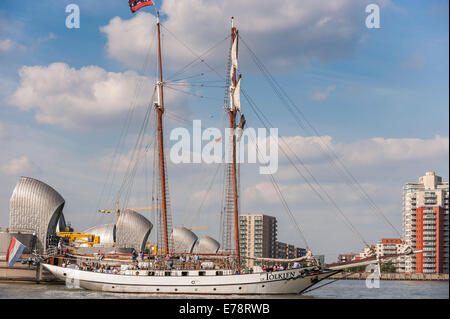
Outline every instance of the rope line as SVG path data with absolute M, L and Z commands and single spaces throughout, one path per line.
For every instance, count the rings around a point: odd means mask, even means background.
M 313 135 L 317 137 L 320 143 L 319 144 L 324 155 L 329 159 L 331 163 L 344 180 L 347 186 L 348 186 L 358 193 L 359 193 L 360 199 L 366 200 L 375 213 L 389 225 L 399 237 L 401 237 L 400 232 L 395 227 L 387 218 L 356 179 L 346 167 L 331 146 L 324 142 L 322 137 L 306 117 L 300 109 L 279 84 L 270 73 L 262 62 L 258 58 L 255 53 L 251 50 L 244 40 L 240 37 L 245 46 L 248 50 L 253 60 L 282 102 L 282 103 L 291 113 L 299 126 L 308 133 L 308 130 L 304 123 L 313 131 Z M 299 118 L 295 111 L 299 113 L 303 121 Z M 341 166 L 340 168 L 337 164 Z

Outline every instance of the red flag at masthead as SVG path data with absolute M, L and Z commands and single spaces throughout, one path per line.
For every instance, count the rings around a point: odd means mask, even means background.
M 148 6 L 152 6 L 155 4 L 150 0 L 151 1 L 134 0 L 130 0 L 128 1 L 131 11 L 132 12 L 134 13 L 143 7 Z

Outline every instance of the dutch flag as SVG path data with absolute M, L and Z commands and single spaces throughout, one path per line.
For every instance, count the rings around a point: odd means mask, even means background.
M 6 258 L 6 263 L 7 261 L 9 267 L 11 268 L 14 264 L 20 257 L 25 247 L 25 245 L 24 245 L 14 237 L 12 237 L 7 253 Z

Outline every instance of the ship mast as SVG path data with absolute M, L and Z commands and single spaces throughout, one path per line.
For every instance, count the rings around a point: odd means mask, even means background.
M 157 84 L 159 88 L 158 93 L 158 102 L 156 106 L 157 116 L 157 124 L 159 151 L 160 180 L 161 194 L 162 211 L 163 225 L 164 247 L 164 252 L 166 256 L 169 254 L 168 236 L 167 217 L 167 203 L 166 184 L 164 148 L 163 133 L 163 127 L 162 118 L 164 111 L 163 79 L 162 65 L 161 44 L 160 27 L 159 10 L 157 13 L 157 23 L 158 45 L 159 74 L 159 81 Z
M 230 105 L 228 109 L 229 121 L 229 125 L 231 133 L 231 158 L 232 162 L 231 164 L 233 199 L 233 203 L 235 243 L 235 250 L 237 266 L 240 270 L 240 253 L 239 230 L 239 222 L 238 199 L 238 190 L 236 168 L 236 137 L 235 133 L 236 125 L 236 115 L 239 110 L 234 101 L 235 94 L 240 92 L 235 92 L 238 85 L 237 78 L 237 52 L 238 32 L 234 25 L 232 17 L 232 22 L 231 37 L 232 41 L 231 58 L 231 67 L 230 74 L 231 78 L 230 95 Z

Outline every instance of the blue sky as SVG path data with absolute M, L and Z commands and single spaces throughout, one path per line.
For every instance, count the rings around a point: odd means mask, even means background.
M 168 0 L 162 2 L 163 24 L 199 53 L 229 35 L 229 16 L 234 15 L 241 35 L 322 136 L 329 136 L 332 144 L 344 160 L 349 153 L 359 154 L 376 138 L 383 138 L 379 153 L 374 152 L 373 166 L 367 166 L 367 160 L 348 158 L 348 167 L 369 190 L 390 219 L 401 231 L 401 186 L 408 181 L 415 181 L 429 169 L 448 180 L 449 83 L 448 46 L 448 1 L 338 1 L 336 7 L 326 2 L 305 1 L 302 5 L 293 1 L 283 0 L 272 10 L 272 1 L 251 1 L 241 4 L 237 1 L 193 1 L 189 4 Z M 113 151 L 119 137 L 128 105 L 116 104 L 114 113 L 86 96 L 85 101 L 92 102 L 92 114 L 80 104 L 59 109 L 57 105 L 47 105 L 53 98 L 47 87 L 42 93 L 36 81 L 25 82 L 24 66 L 40 68 L 29 70 L 30 79 L 34 72 L 51 77 L 49 66 L 61 62 L 77 77 L 86 66 L 95 66 L 96 75 L 135 79 L 139 76 L 151 77 L 154 68 L 142 73 L 145 54 L 139 48 L 143 41 L 151 40 L 153 26 L 146 23 L 154 12 L 153 8 L 144 8 L 136 15 L 131 14 L 126 1 L 74 1 L 46 0 L 21 2 L 3 1 L 0 5 L 0 144 L 6 151 L 0 162 L 0 225 L 8 226 L 9 198 L 19 175 L 28 175 L 44 180 L 60 191 L 66 199 L 66 217 L 82 230 L 103 217 L 92 219 L 107 172 L 96 165 Z M 244 87 L 284 137 L 308 137 L 281 105 L 241 44 L 240 55 Z M 173 111 L 190 120 L 197 118 L 208 121 L 208 125 L 218 125 L 224 88 L 201 91 L 207 96 L 215 98 L 201 100 L 172 91 Z M 166 32 L 167 75 L 194 58 Z M 192 199 L 181 196 L 191 187 L 188 176 L 198 171 L 192 167 L 174 167 L 175 176 L 187 177 L 173 186 L 174 210 L 185 211 L 184 204 Z M 249 199 L 242 207 L 249 212 L 263 211 L 273 215 L 277 208 L 270 203 L 261 203 L 253 196 L 261 182 L 252 175 L 243 190 Z M 392 234 L 379 223 L 358 216 L 354 219 L 373 241 Z M 381 29 L 367 29 L 364 24 L 367 14 L 364 9 L 368 3 L 379 3 L 381 10 Z M 336 197 L 342 196 L 333 187 L 339 188 L 339 177 L 323 174 L 331 168 L 311 165 L 311 169 Z M 229 43 L 224 41 L 207 61 L 226 77 L 226 54 Z M 330 248 L 316 239 L 317 250 L 333 255 L 342 250 L 357 250 L 359 246 L 345 235 L 336 247 Z M 81 29 L 66 29 L 66 6 L 71 3 L 79 4 L 81 16 Z M 340 204 L 351 210 L 364 210 L 363 204 L 349 199 Z M 260 123 L 244 102 L 249 126 L 260 127 Z M 20 87 L 36 91 L 36 101 L 25 101 Z M 285 179 L 280 174 L 281 184 L 302 186 L 305 181 Z M 299 210 L 296 216 L 314 229 L 317 225 Z M 292 206 L 297 208 L 305 205 L 300 195 L 292 197 Z M 217 211 L 218 200 L 210 199 L 205 207 Z M 137 117 L 130 135 L 136 134 L 141 120 Z M 56 121 L 61 112 L 67 114 L 68 122 Z M 198 185 L 191 191 L 201 193 L 207 186 Z M 131 32 L 124 33 L 132 22 L 138 27 Z M 119 96 L 120 101 L 133 100 L 131 96 Z M 65 87 L 66 94 L 75 96 L 84 92 L 73 93 Z M 396 160 L 394 150 L 404 150 Z M 299 153 L 308 155 L 308 150 L 300 148 Z M 143 97 L 151 87 L 141 91 Z M 212 74 L 207 80 L 218 80 Z M 173 121 L 169 127 L 181 124 Z M 140 112 L 146 107 L 142 101 Z

